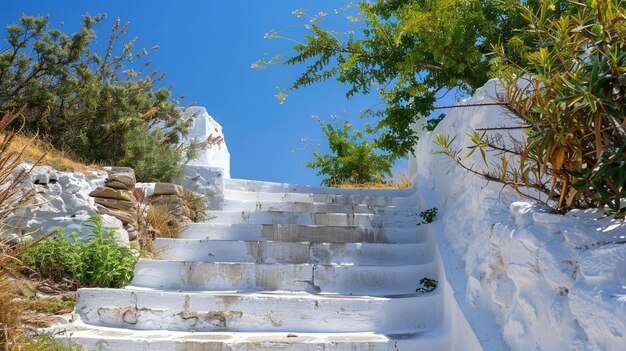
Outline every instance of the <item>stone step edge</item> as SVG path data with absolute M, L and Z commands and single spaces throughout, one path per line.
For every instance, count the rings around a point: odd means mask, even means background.
M 329 206 L 339 207 L 343 206 L 348 207 L 356 207 L 369 209 L 375 211 L 387 210 L 394 211 L 419 211 L 424 210 L 418 206 L 383 205 L 356 203 L 337 203 L 319 202 L 315 201 L 311 202 L 295 201 L 289 201 L 291 200 L 283 201 L 261 200 L 243 200 L 229 197 L 225 197 L 225 201 L 230 202 L 233 204 L 262 204 L 264 209 L 267 205 L 270 209 L 272 205 L 291 205 L 302 206 L 306 205 Z M 275 210 L 263 210 L 264 211 L 277 211 Z
M 156 260 L 210 262 L 248 262 L 261 263 L 310 264 L 345 265 L 349 264 L 363 266 L 375 265 L 386 266 L 397 266 L 403 261 L 396 259 L 410 260 L 409 264 L 423 264 L 435 259 L 431 251 L 432 243 L 428 242 L 396 244 L 392 243 L 320 243 L 311 241 L 291 242 L 265 240 L 222 240 L 167 238 L 156 238 L 153 243 L 157 254 Z M 257 252 L 246 252 L 243 256 L 223 254 L 218 251 L 222 248 L 236 248 L 242 245 L 248 248 L 259 248 Z M 352 262 L 341 263 L 333 262 L 334 258 L 325 258 L 324 253 L 339 252 L 337 256 L 346 261 L 351 260 L 349 254 L 356 252 L 358 263 Z M 296 254 L 292 256 L 285 254 L 274 255 L 272 249 L 288 248 Z M 384 256 L 385 251 L 397 253 L 393 259 Z M 377 250 L 381 253 L 381 257 L 370 255 Z M 398 256 L 398 251 L 405 255 Z M 341 252 L 341 250 L 345 250 L 345 254 Z M 217 246 L 218 252 L 214 251 Z M 369 260 L 363 257 L 367 256 Z M 249 260 L 251 257 L 254 261 Z
M 228 209 L 224 210 L 210 210 L 205 212 L 209 218 L 213 215 L 224 214 L 253 214 L 257 215 L 264 213 L 275 215 L 281 214 L 292 215 L 311 215 L 315 216 L 319 215 L 322 216 L 337 215 L 361 217 L 371 217 L 375 218 L 382 217 L 390 218 L 394 217 L 403 218 L 407 218 L 411 217 L 418 218 L 420 209 L 417 209 L 415 213 L 402 213 L 398 214 L 390 213 L 366 213 L 340 212 L 342 211 L 334 212 L 317 212 L 295 211 L 281 210 L 261 211 L 246 209 L 242 210 L 236 209 Z
M 147 262 L 146 265 L 154 264 L 158 265 L 171 263 L 182 264 L 180 263 L 189 264 L 204 265 L 209 266 L 213 265 L 230 266 L 230 267 L 237 266 L 253 267 L 258 266 L 266 266 L 270 267 L 283 266 L 287 267 L 300 266 L 304 267 L 309 266 L 313 266 L 313 269 L 321 268 L 340 267 L 338 268 L 355 267 L 364 267 L 369 268 L 380 267 L 386 269 L 397 267 L 416 267 L 416 268 L 429 266 L 437 264 L 434 258 L 430 260 L 413 264 L 395 264 L 391 265 L 375 264 L 332 263 L 331 264 L 317 263 L 289 263 L 245 262 L 219 261 L 202 261 L 179 259 L 139 259 L 138 264 L 141 262 Z
M 179 350 L 183 347 L 192 347 L 191 349 L 234 351 L 240 348 L 221 348 L 225 346 L 238 345 L 254 345 L 254 350 L 276 350 L 276 346 L 283 350 L 289 350 L 288 345 L 294 345 L 296 350 L 304 350 L 296 346 L 323 347 L 326 350 L 344 350 L 348 347 L 362 345 L 373 351 L 405 349 L 414 349 L 415 345 L 420 348 L 433 351 L 448 350 L 451 336 L 448 330 L 443 327 L 427 330 L 418 330 L 412 333 L 386 335 L 370 332 L 325 333 L 277 332 L 258 333 L 250 332 L 197 332 L 158 330 L 136 330 L 88 325 L 78 320 L 69 325 L 47 328 L 41 333 L 50 334 L 67 345 L 68 341 L 87 347 L 92 346 L 104 350 L 119 350 L 123 347 L 133 346 L 134 351 L 152 350 L 169 351 Z
M 416 189 L 412 188 L 398 189 L 351 189 L 327 187 L 287 183 L 273 182 L 245 179 L 234 178 L 224 179 L 225 190 L 231 190 L 257 192 L 277 192 L 300 193 L 322 194 L 335 195 L 360 195 L 384 197 L 406 197 L 415 193 Z M 250 190 L 250 184 L 262 190 Z
M 413 299 L 423 297 L 430 297 L 434 295 L 440 295 L 442 291 L 438 288 L 432 292 L 424 293 L 416 293 L 396 295 L 379 296 L 365 295 L 346 295 L 335 293 L 312 293 L 304 291 L 271 290 L 265 291 L 243 291 L 187 290 L 170 290 L 129 285 L 121 289 L 113 288 L 81 288 L 77 291 L 86 290 L 121 291 L 126 291 L 140 293 L 151 293 L 175 296 L 194 295 L 224 297 L 257 297 L 283 299 L 307 299 L 313 301 L 324 299 L 342 301 L 348 299 L 353 300 L 376 301 L 387 301 L 405 299 Z

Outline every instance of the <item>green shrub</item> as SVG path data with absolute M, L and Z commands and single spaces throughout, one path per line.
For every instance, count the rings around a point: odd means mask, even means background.
M 184 157 L 180 137 L 186 134 L 190 121 L 183 119 L 176 106 L 179 102 L 171 98 L 170 90 L 157 87 L 164 76 L 157 71 L 144 72 L 151 62 L 136 62 L 145 59 L 147 49 L 135 51 L 136 38 L 120 43 L 128 28 L 117 19 L 110 32 L 105 53 L 102 57 L 96 54 L 94 28 L 104 17 L 85 15 L 80 31 L 71 35 L 49 27 L 49 19 L 42 17 L 22 17 L 19 24 L 8 26 L 7 49 L 0 48 L 0 110 L 10 110 L 24 105 L 28 106 L 23 119 L 15 123 L 16 128 L 23 126 L 26 131 L 43 135 L 58 149 L 70 152 L 88 162 L 138 167 L 137 178 L 141 181 L 170 181 L 179 173 Z
M 77 233 L 73 232 L 68 236 L 60 229 L 55 237 L 49 238 L 31 247 L 22 253 L 19 257 L 25 266 L 29 267 L 45 278 L 60 279 L 67 277 L 74 279 L 82 286 L 111 287 L 118 288 L 127 285 L 132 278 L 135 264 L 137 260 L 129 248 L 118 246 L 113 235 L 115 231 L 103 227 L 101 217 L 94 214 L 84 225 L 91 228 L 92 232 L 86 240 L 78 240 Z
M 536 48 L 528 51 L 526 64 L 519 66 L 507 59 L 504 49 L 495 47 L 500 56 L 502 79 L 507 90 L 501 102 L 522 121 L 518 126 L 493 126 L 468 134 L 472 143 L 466 156 L 461 158 L 461 150 L 451 150 L 452 140 L 439 134 L 436 141 L 443 149 L 442 153 L 451 157 L 464 168 L 489 180 L 502 183 L 513 188 L 517 193 L 552 207 L 559 212 L 565 212 L 573 208 L 592 208 L 605 207 L 618 217 L 626 214 L 623 202 L 626 197 L 626 135 L 624 131 L 626 111 L 626 3 L 622 0 L 607 0 L 588 2 L 571 2 L 571 10 L 559 17 L 552 16 L 556 6 L 551 1 L 541 0 L 537 9 L 527 6 L 523 7 L 522 15 L 528 24 L 528 31 L 536 37 Z M 462 161 L 478 149 L 488 171 L 479 171 Z M 511 128 L 524 131 L 524 137 L 517 139 L 509 137 Z
M 309 168 L 319 169 L 317 175 L 325 175 L 329 177 L 323 179 L 322 184 L 328 186 L 336 186 L 342 183 L 362 184 L 376 182 L 381 182 L 387 177 L 391 176 L 391 168 L 396 158 L 392 155 L 377 153 L 377 142 L 365 140 L 362 131 L 354 130 L 349 122 L 336 120 L 332 123 L 324 123 L 320 118 L 319 122 L 327 140 L 331 154 L 322 154 L 314 152 L 315 161 L 305 164 Z

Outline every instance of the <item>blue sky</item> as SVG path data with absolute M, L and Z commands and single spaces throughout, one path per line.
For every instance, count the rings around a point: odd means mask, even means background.
M 107 13 L 107 19 L 97 27 L 98 45 L 103 45 L 113 22 L 119 17 L 122 22 L 130 22 L 127 38 L 138 37 L 137 47 L 148 48 L 159 44 L 159 50 L 150 54 L 151 66 L 167 73 L 164 85 L 174 85 L 174 96 L 185 95 L 182 105 L 194 102 L 203 107 L 222 125 L 231 156 L 231 177 L 319 185 L 321 178 L 315 175 L 316 171 L 306 168 L 304 163 L 313 159 L 311 146 L 316 143 L 303 143 L 302 138 L 323 141 L 319 125 L 311 116 L 317 115 L 327 120 L 336 115 L 356 120 L 361 109 L 375 105 L 380 101 L 376 95 L 345 98 L 345 88 L 333 82 L 316 85 L 291 93 L 284 104 L 279 104 L 274 96 L 277 92 L 276 87 L 287 87 L 304 67 L 273 66 L 263 70 L 250 69 L 251 64 L 264 55 L 282 54 L 288 56 L 294 43 L 286 40 L 267 40 L 262 37 L 273 28 L 292 38 L 302 38 L 304 32 L 301 28 L 304 21 L 290 13 L 297 8 L 303 8 L 312 14 L 323 11 L 329 14 L 325 20 L 330 25 L 346 22 L 346 14 L 335 15 L 332 10 L 348 3 L 343 1 L 285 0 L 247 1 L 240 0 L 218 1 L 147 0 L 138 1 L 31 0 L 5 2 L 0 13 L 0 24 L 5 25 L 18 22 L 21 15 L 48 15 L 52 26 L 70 32 L 77 30 L 83 14 Z

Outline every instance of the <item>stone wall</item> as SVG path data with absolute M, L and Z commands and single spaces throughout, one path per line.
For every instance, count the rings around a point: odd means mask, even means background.
M 204 148 L 197 158 L 190 160 L 187 164 L 191 166 L 209 167 L 222 169 L 222 176 L 225 178 L 230 178 L 230 156 L 221 126 L 209 115 L 204 107 L 195 106 L 182 109 L 183 118 L 192 118 L 192 125 L 187 136 L 187 140 L 197 140 L 203 143 Z
M 102 215 L 109 215 L 116 218 L 121 221 L 125 229 L 128 233 L 131 241 L 136 238 L 136 231 L 138 227 L 137 208 L 135 204 L 134 192 L 136 181 L 134 169 L 126 167 L 106 167 L 108 175 L 103 186 L 98 187 L 89 193 L 89 196 L 93 197 L 98 213 Z
M 59 228 L 64 228 L 66 233 L 77 232 L 79 238 L 86 238 L 91 234 L 91 230 L 82 225 L 90 216 L 97 213 L 96 203 L 88 194 L 95 188 L 104 186 L 107 175 L 107 171 L 73 172 L 64 172 L 56 170 L 49 166 L 34 166 L 25 162 L 14 171 L 15 176 L 23 169 L 32 169 L 29 175 L 24 178 L 20 184 L 21 194 L 34 193 L 27 206 L 17 210 L 5 220 L 8 225 L 10 240 L 18 241 L 30 238 L 35 238 Z M 102 215 L 105 227 L 116 228 L 116 241 L 122 245 L 128 245 L 128 235 L 121 222 L 114 216 Z

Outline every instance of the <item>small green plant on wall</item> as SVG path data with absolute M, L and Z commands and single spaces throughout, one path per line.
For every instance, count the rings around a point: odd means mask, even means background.
M 434 222 L 436 219 L 438 209 L 435 207 L 428 209 L 420 212 L 419 216 L 422 220 L 416 224 L 418 225 L 427 224 Z
M 438 281 L 427 277 L 423 277 L 419 282 L 419 285 L 415 292 L 422 293 L 426 293 L 434 291 L 437 287 L 438 283 Z

